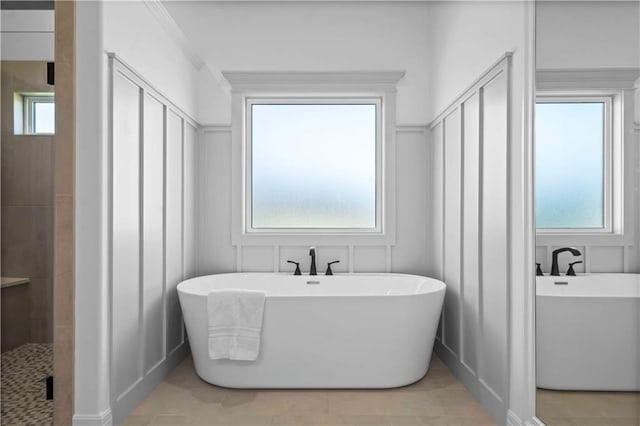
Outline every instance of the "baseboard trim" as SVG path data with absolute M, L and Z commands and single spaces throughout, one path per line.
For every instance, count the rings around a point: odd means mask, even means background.
M 113 426 L 113 419 L 111 409 L 108 409 L 97 415 L 79 414 L 74 414 L 72 421 L 73 426 Z
M 124 421 L 136 407 L 142 403 L 178 364 L 183 361 L 189 352 L 189 344 L 185 342 L 173 351 L 164 362 L 155 368 L 134 386 L 117 400 L 112 402 L 113 419 L 113 423 L 118 425 L 124 422 Z
M 461 363 L 457 357 L 448 350 L 449 349 L 437 340 L 434 346 L 434 351 L 447 366 L 469 391 L 479 402 L 487 412 L 499 425 L 508 424 L 507 412 L 507 408 L 504 401 L 497 398 L 495 394 L 482 384 L 478 377 L 474 375 Z
M 530 421 L 525 422 L 525 426 L 546 426 L 546 425 L 543 421 L 536 417 L 534 417 L 529 420 Z
M 522 421 L 513 411 L 509 409 L 507 412 L 507 423 L 506 421 L 507 426 L 523 426 L 523 422 Z

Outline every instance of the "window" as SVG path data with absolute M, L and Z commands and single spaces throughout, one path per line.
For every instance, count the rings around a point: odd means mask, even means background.
M 398 81 L 405 75 L 403 71 L 222 71 L 223 76 L 231 86 L 232 136 L 232 155 L 231 234 L 232 244 L 239 247 L 246 245 L 300 246 L 313 245 L 341 246 L 348 245 L 393 245 L 396 239 L 395 112 Z
M 588 233 L 613 231 L 613 183 L 611 162 L 613 155 L 613 96 L 555 96 L 537 98 L 535 115 L 535 151 L 536 223 L 538 232 L 557 233 Z
M 14 96 L 14 134 L 40 135 L 50 135 L 55 133 L 55 99 L 53 93 L 16 93 Z
M 247 229 L 251 232 L 289 232 L 293 231 L 316 232 L 331 230 L 349 230 L 353 232 L 374 232 L 380 229 L 381 167 L 381 151 L 380 124 L 381 98 L 335 99 L 248 98 L 246 106 L 247 120 L 247 149 L 249 157 L 247 172 Z

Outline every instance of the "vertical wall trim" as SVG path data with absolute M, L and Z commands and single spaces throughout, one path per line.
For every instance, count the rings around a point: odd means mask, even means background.
M 166 284 L 167 280 L 166 268 L 167 248 L 166 240 L 167 222 L 166 206 L 167 202 L 166 190 L 167 186 L 167 144 L 168 122 L 168 107 L 163 104 L 163 138 L 162 142 L 163 158 L 163 180 L 162 187 L 163 209 L 162 217 L 163 217 L 162 231 L 163 235 L 162 240 L 162 289 L 163 311 L 162 358 L 163 362 L 168 356 L 166 348 L 167 346 L 167 329 L 168 331 L 166 298 L 167 292 Z
M 465 175 L 464 171 L 465 167 L 465 136 L 464 129 L 465 115 L 464 98 L 459 105 L 459 144 L 460 148 L 459 193 L 458 202 L 460 206 L 459 218 L 459 222 L 458 226 L 460 230 L 459 237 L 459 254 L 460 261 L 458 265 L 459 283 L 459 290 L 458 309 L 460 313 L 459 332 L 458 338 L 459 358 L 461 363 L 467 368 L 471 370 L 467 365 L 464 358 L 465 343 L 464 334 L 465 326 L 464 328 L 465 311 L 464 307 L 465 287 L 464 264 L 465 260 L 464 251 L 464 222 L 465 204 L 464 200 L 465 190 L 464 179 Z
M 145 92 L 143 88 L 139 87 L 139 114 L 138 159 L 138 184 L 139 198 L 138 221 L 138 238 L 140 242 L 139 248 L 138 259 L 139 264 L 138 275 L 138 310 L 138 336 L 139 376 L 141 380 L 145 375 L 145 370 L 144 366 L 145 360 L 145 340 L 144 338 L 146 329 L 144 317 L 144 214 L 144 135 L 144 106 Z
M 181 177 L 181 223 L 181 235 L 180 242 L 181 248 L 180 252 L 181 268 L 181 281 L 185 280 L 185 243 L 184 239 L 185 233 L 185 165 L 184 161 L 185 157 L 186 123 L 184 117 L 181 117 L 181 134 L 180 141 L 181 147 L 180 151 L 181 153 L 180 157 Z M 184 319 L 182 315 L 180 315 L 180 342 L 178 346 L 179 347 L 185 343 L 185 330 Z
M 445 195 L 447 178 L 446 169 L 446 160 L 447 156 L 445 148 L 447 144 L 445 122 L 446 115 L 442 116 L 441 123 L 442 159 L 442 183 L 442 196 L 441 200 L 442 234 L 443 237 L 440 245 L 440 249 L 442 254 L 441 259 L 441 270 L 440 279 L 446 283 L 445 278 L 446 252 L 445 249 L 445 244 L 446 236 L 445 232 L 447 219 L 446 218 L 446 193 Z M 446 349 L 453 353 L 446 344 L 446 329 L 447 325 L 445 320 L 446 306 L 446 300 L 443 304 L 440 321 L 441 327 L 441 341 Z
M 115 391 L 114 380 L 115 363 L 113 353 L 113 340 L 114 328 L 112 322 L 114 300 L 113 302 L 113 236 L 114 232 L 113 219 L 113 174 L 114 124 L 114 113 L 115 59 L 114 54 L 108 54 L 108 99 L 107 122 L 107 155 L 105 175 L 107 183 L 107 255 L 107 266 L 105 275 L 107 276 L 108 289 L 107 293 L 108 305 L 107 311 L 109 316 L 108 321 L 108 345 L 109 355 L 108 355 L 110 392 L 109 397 L 111 407 L 113 407 L 113 403 Z
M 482 377 L 485 347 L 483 333 L 484 327 L 484 257 L 482 248 L 484 239 L 483 225 L 484 221 L 484 130 L 484 92 L 483 88 L 479 88 L 477 92 L 479 105 L 478 109 L 479 117 L 478 133 L 479 147 L 479 173 L 478 178 L 479 182 L 478 213 L 479 218 L 478 223 L 478 329 L 478 336 L 477 343 L 478 347 L 476 364 L 476 373 L 478 378 Z
M 507 306 L 504 320 L 507 325 L 506 330 L 506 353 L 507 375 L 504 379 L 505 394 L 504 398 L 508 400 L 510 389 L 510 379 L 512 363 L 511 354 L 511 344 L 512 340 L 511 335 L 512 291 L 512 263 L 512 243 L 513 209 L 512 188 L 513 190 L 512 179 L 513 164 L 511 157 L 513 150 L 511 146 L 511 141 L 513 117 L 511 96 L 512 78 L 512 64 L 511 60 L 507 60 L 505 65 L 506 81 L 506 132 L 505 149 L 506 173 L 505 177 L 506 181 L 506 201 L 507 205 L 506 242 L 505 264 L 506 268 L 506 295 L 505 302 Z M 531 259 L 527 259 L 527 263 L 531 264 Z
M 348 248 L 348 254 L 349 270 L 348 268 L 349 273 L 353 273 L 354 271 L 354 247 L 353 245 L 349 245 Z

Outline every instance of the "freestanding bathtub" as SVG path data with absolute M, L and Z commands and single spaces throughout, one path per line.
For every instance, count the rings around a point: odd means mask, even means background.
M 536 277 L 536 357 L 537 387 L 558 390 L 623 391 L 640 391 L 640 274 L 594 274 L 574 276 Z
M 427 372 L 445 292 L 445 284 L 437 280 L 418 276 L 397 274 L 345 274 L 330 276 L 298 276 L 270 273 L 233 273 L 198 277 L 180 283 L 177 288 L 197 374 L 204 380 L 215 385 L 234 388 L 387 388 L 403 386 L 421 379 Z M 266 296 L 260 352 L 257 361 L 209 360 L 207 346 L 207 293 L 214 289 L 238 289 L 265 290 Z

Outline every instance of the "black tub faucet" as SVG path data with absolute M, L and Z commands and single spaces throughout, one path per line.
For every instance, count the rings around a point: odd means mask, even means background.
M 559 276 L 558 258 L 558 254 L 569 251 L 575 256 L 580 256 L 582 252 L 572 247 L 564 247 L 554 250 L 552 253 L 552 264 L 551 271 L 550 275 L 555 276 Z
M 311 246 L 313 247 L 310 247 L 309 255 L 311 256 L 311 262 L 310 271 L 309 275 L 317 275 L 316 265 L 316 261 L 315 256 L 316 256 L 315 247 Z

